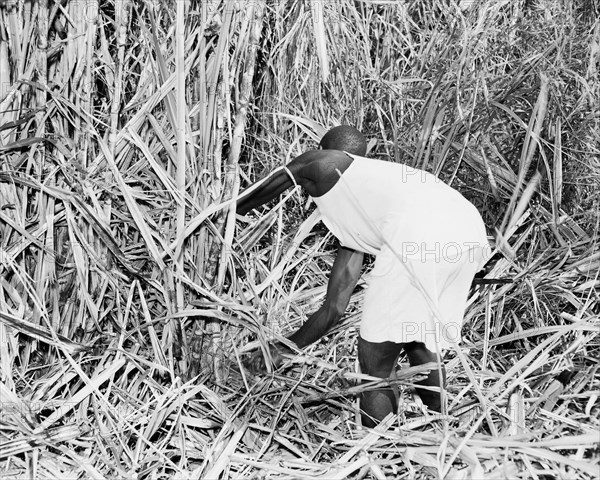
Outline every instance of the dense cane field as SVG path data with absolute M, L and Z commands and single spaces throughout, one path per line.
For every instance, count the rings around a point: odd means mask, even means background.
M 0 473 L 1 479 L 234 479 L 243 478 L 406 479 L 591 479 L 600 476 L 599 210 L 600 178 L 600 4 L 595 0 L 479 0 L 462 6 L 451 0 L 412 1 L 288 0 L 264 1 L 3 0 L 0 4 Z M 268 358 L 268 340 L 289 334 L 322 302 L 336 247 L 306 196 L 292 190 L 268 207 L 241 218 L 229 200 L 254 181 L 315 145 L 327 129 L 343 123 L 355 125 L 369 137 L 369 155 L 426 169 L 462 192 L 483 214 L 495 254 L 482 276 L 510 281 L 474 285 L 465 316 L 461 348 L 447 354 L 448 392 L 443 414 L 426 413 L 410 387 L 428 367 L 408 368 L 405 358 L 391 380 L 400 392 L 400 410 L 372 431 L 360 427 L 356 394 L 377 383 L 361 383 L 356 361 L 356 339 L 365 284 L 360 281 L 342 323 L 316 344 L 293 356 L 277 371 L 252 377 L 242 366 L 246 354 L 260 347 Z

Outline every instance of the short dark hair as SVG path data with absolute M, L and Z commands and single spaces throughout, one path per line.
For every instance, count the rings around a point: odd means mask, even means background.
M 321 138 L 320 145 L 322 149 L 340 150 L 345 151 L 351 154 L 362 156 L 366 155 L 367 147 L 366 137 L 357 129 L 349 125 L 341 125 L 331 129 Z

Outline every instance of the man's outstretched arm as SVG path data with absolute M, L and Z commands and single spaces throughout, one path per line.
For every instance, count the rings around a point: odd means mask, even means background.
M 339 179 L 339 175 L 335 169 L 339 167 L 342 171 L 347 166 L 349 159 L 344 153 L 335 151 L 312 150 L 302 154 L 287 164 L 287 169 L 293 176 L 296 182 L 311 196 L 320 195 Z M 235 208 L 239 214 L 244 215 L 251 210 L 273 200 L 286 190 L 295 184 L 290 177 L 281 166 L 274 171 L 266 178 L 257 182 L 240 194 Z
M 288 338 L 300 348 L 304 347 L 318 340 L 337 323 L 344 313 L 347 307 L 354 289 L 360 277 L 364 254 L 360 252 L 340 246 L 330 274 L 325 302 L 316 312 L 312 314 L 306 322 L 293 334 Z
M 271 173 L 270 176 L 258 182 L 243 192 L 238 199 L 236 205 L 236 209 L 237 213 L 244 215 L 253 209 L 271 201 L 293 185 L 293 182 L 283 169 Z

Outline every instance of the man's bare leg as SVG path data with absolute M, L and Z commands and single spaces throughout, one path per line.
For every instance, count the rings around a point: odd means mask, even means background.
M 417 383 L 417 385 L 440 388 L 440 392 L 417 387 L 416 390 L 422 401 L 430 410 L 440 412 L 441 410 L 441 389 L 445 388 L 446 373 L 444 365 L 442 363 L 442 376 L 441 381 L 439 369 L 432 370 L 426 379 Z M 411 366 L 416 366 L 431 362 L 437 363 L 437 354 L 427 349 L 424 343 L 420 342 L 410 342 L 403 345 Z
M 391 342 L 387 342 L 375 343 L 366 341 L 359 336 L 358 341 L 358 358 L 362 373 L 379 378 L 388 378 L 391 374 L 396 365 L 398 357 L 401 351 L 402 344 Z M 383 387 L 376 390 L 372 390 L 364 392 L 360 395 L 360 406 L 362 413 L 362 424 L 366 427 L 372 428 L 391 412 L 396 412 L 397 408 L 397 399 L 391 387 Z

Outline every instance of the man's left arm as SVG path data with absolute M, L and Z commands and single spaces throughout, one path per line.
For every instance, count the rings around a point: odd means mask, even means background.
M 318 340 L 330 330 L 339 320 L 343 316 L 355 287 L 360 277 L 364 253 L 340 246 L 329 278 L 326 298 L 322 306 L 293 334 L 288 338 L 300 348 L 304 347 Z
M 337 323 L 344 313 L 350 300 L 351 296 L 360 277 L 364 254 L 360 252 L 340 246 L 329 278 L 326 298 L 322 306 L 308 318 L 306 322 L 293 334 L 287 338 L 296 344 L 298 348 L 302 348 L 318 340 L 330 330 Z M 258 351 L 252 354 L 248 360 L 244 362 L 246 367 L 253 373 L 264 372 L 267 368 L 262 352 Z M 284 361 L 284 354 L 292 353 L 288 347 L 279 342 L 275 342 L 271 347 L 270 353 L 274 368 L 278 368 Z

